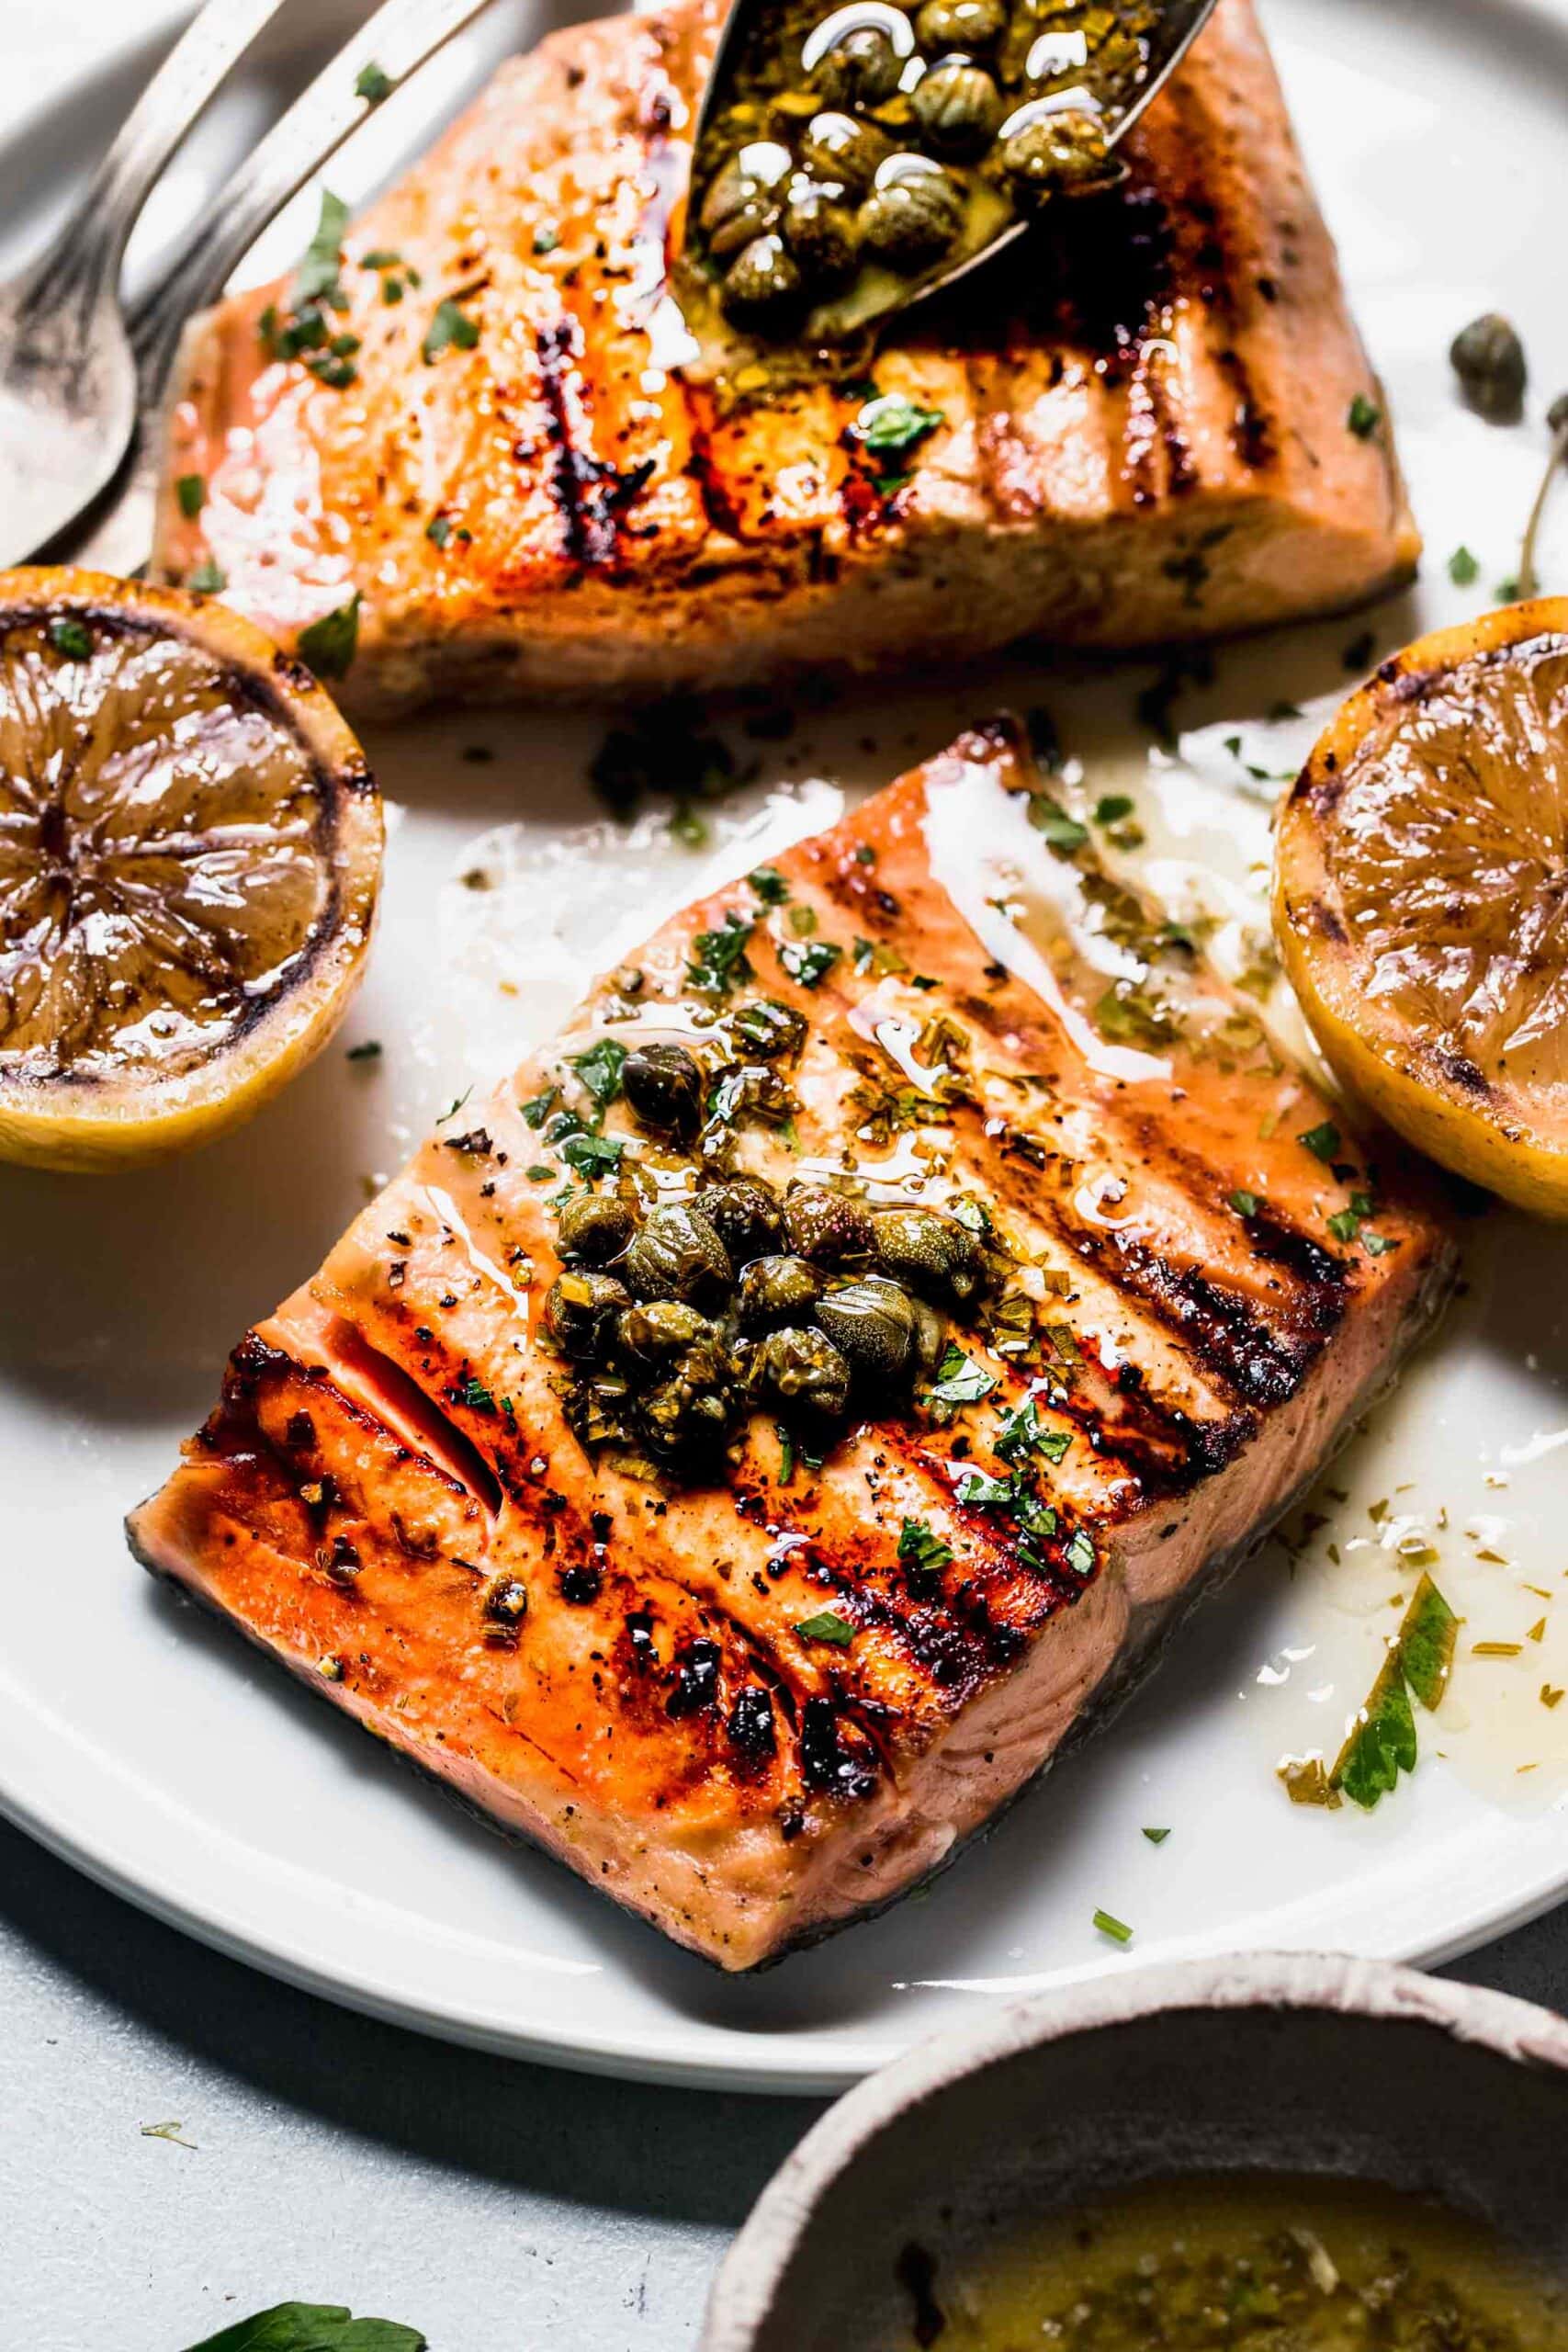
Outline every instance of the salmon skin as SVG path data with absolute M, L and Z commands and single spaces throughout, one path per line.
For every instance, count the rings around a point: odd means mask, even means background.
M 823 381 L 728 411 L 670 368 L 678 324 L 662 295 L 666 232 L 686 182 L 689 128 L 719 10 L 696 4 L 571 28 L 503 69 L 475 107 L 348 234 L 333 300 L 299 350 L 294 280 L 233 297 L 191 327 L 172 413 L 155 566 L 170 581 L 214 564 L 229 601 L 293 650 L 305 628 L 358 597 L 358 653 L 341 688 L 351 708 L 392 713 L 440 694 L 472 700 L 729 686 L 805 671 L 853 671 L 981 652 L 1021 638 L 1111 650 L 1190 640 L 1348 607 L 1409 575 L 1419 549 L 1386 422 L 1383 403 L 1359 342 L 1250 0 L 1226 0 L 1123 148 L 1131 175 L 1115 195 L 1059 206 L 1038 235 L 894 331 L 874 359 L 874 390 L 905 397 L 925 421 L 896 456 L 861 447 L 853 427 L 868 393 Z
M 234 1351 L 219 1405 L 168 1482 L 130 1521 L 138 1556 L 220 1610 L 307 1681 L 507 1829 L 532 1838 L 606 1894 L 728 1970 L 748 1970 L 886 1903 L 949 1859 L 1147 1657 L 1172 1613 L 1258 1542 L 1379 1390 L 1446 1290 L 1454 1254 L 1445 1218 L 1386 1136 L 1359 1131 L 1276 1054 L 1249 1010 L 1141 901 L 1104 876 L 1006 726 L 991 727 L 893 785 L 835 827 L 680 916 L 593 991 L 564 1034 L 480 1103 L 452 1113 L 305 1284 Z M 784 1204 L 925 1206 L 971 1236 L 985 1281 L 931 1289 L 938 1337 L 917 1376 L 863 1378 L 846 1419 L 827 1426 L 731 1391 L 711 1351 L 680 1359 L 703 1409 L 729 1396 L 728 1435 L 698 1472 L 659 1469 L 615 1372 L 584 1374 L 548 1335 L 563 1194 L 708 1204 L 744 1173 L 765 1179 Z M 663 1146 L 627 1110 L 618 1051 L 683 1040 L 706 1066 L 708 1117 L 695 1144 Z M 746 1042 L 790 1033 L 798 1049 L 759 1064 Z

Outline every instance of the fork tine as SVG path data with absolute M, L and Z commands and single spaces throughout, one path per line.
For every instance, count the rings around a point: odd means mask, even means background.
M 355 85 L 366 67 L 376 66 L 394 89 L 491 4 L 490 0 L 386 0 L 271 130 L 224 190 L 202 230 L 161 286 L 133 313 L 130 326 L 138 365 L 144 433 L 155 425 L 185 322 L 217 296 L 233 269 L 279 210 L 378 103 L 359 96 Z

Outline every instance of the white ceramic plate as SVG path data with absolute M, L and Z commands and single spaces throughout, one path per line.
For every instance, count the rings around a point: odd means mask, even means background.
M 931 1892 L 754 1982 L 726 1982 L 535 1856 L 495 1843 L 221 1629 L 178 1606 L 135 1570 L 120 1543 L 120 1513 L 157 1482 L 210 1400 L 227 1346 L 303 1273 L 445 1102 L 550 1028 L 581 982 L 717 868 L 750 865 L 759 839 L 803 830 L 993 707 L 1049 698 L 1089 793 L 1134 791 L 1164 884 L 1179 895 L 1210 865 L 1235 919 L 1220 946 L 1245 961 L 1272 787 L 1247 770 L 1289 771 L 1344 684 L 1355 621 L 1224 653 L 1213 688 L 1182 702 L 1183 759 L 1153 761 L 1131 708 L 1146 670 L 1075 684 L 1016 664 L 808 718 L 791 742 L 749 745 L 760 774 L 705 853 L 671 843 L 655 816 L 625 839 L 598 824 L 583 772 L 604 717 L 444 717 L 369 740 L 393 809 L 384 932 L 345 1040 L 383 1039 L 383 1059 L 351 1066 L 336 1049 L 246 1133 L 166 1170 L 88 1183 L 0 1172 L 0 1802 L 14 1817 L 115 1888 L 217 1944 L 337 1998 L 444 2034 L 587 2068 L 784 2090 L 839 2086 L 986 2001 L 1128 1964 L 1090 1924 L 1098 1905 L 1131 1923 L 1141 1959 L 1266 1944 L 1433 1959 L 1481 1939 L 1568 1892 L 1568 1709 L 1542 1706 L 1540 1689 L 1568 1686 L 1562 1498 L 1568 1462 L 1568 1240 L 1497 1217 L 1476 1230 L 1471 1293 L 1444 1338 L 1335 1472 L 1294 1560 L 1275 1544 L 1196 1623 L 1109 1737 L 1073 1758 Z M 1543 406 L 1568 379 L 1560 238 L 1568 209 L 1568 6 L 1539 0 L 1265 0 L 1265 12 L 1361 322 L 1387 384 L 1429 550 L 1422 590 L 1373 616 L 1381 648 L 1481 605 L 1507 572 L 1544 450 Z M 1430 1537 L 1466 1625 L 1455 1683 L 1414 1779 L 1371 1817 L 1292 1809 L 1271 1770 L 1284 1749 L 1336 1746 L 1414 1573 L 1399 1544 Z M 44 209 L 64 193 L 73 123 L 111 119 L 129 71 L 110 6 L 57 0 L 46 34 L 25 0 L 0 0 L 8 85 L 53 93 L 0 160 L 0 182 Z M 1494 305 L 1520 322 L 1533 367 L 1529 421 L 1500 432 L 1457 406 L 1444 353 L 1455 328 Z M 240 92 L 164 195 L 144 254 L 254 122 L 256 94 Z M 418 113 L 403 99 L 332 175 L 352 196 L 393 164 Z M 422 105 L 450 105 L 516 16 L 443 62 Z M 1547 582 L 1568 590 L 1568 495 L 1559 497 L 1547 551 Z M 1462 542 L 1481 560 L 1474 586 L 1450 585 L 1446 559 Z M 1281 699 L 1307 707 L 1303 720 L 1254 723 Z M 276 232 L 276 257 L 302 243 L 299 215 Z M 1471 1642 L 1517 1643 L 1517 1657 L 1474 1657 Z

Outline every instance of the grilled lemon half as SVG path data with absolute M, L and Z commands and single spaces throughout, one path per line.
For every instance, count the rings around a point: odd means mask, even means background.
M 1539 599 L 1417 640 L 1348 701 L 1316 747 L 1282 811 L 1276 843 L 1274 922 L 1284 966 L 1324 1052 L 1343 1080 L 1432 1158 L 1530 1211 L 1568 1218 L 1568 599 Z
M 259 631 L 221 605 L 190 594 L 68 570 L 0 571 L 0 1158 L 61 1169 L 105 1169 L 159 1157 L 215 1136 L 252 1114 L 324 1044 L 344 1011 L 362 969 L 377 905 L 383 837 L 379 797 L 361 750 L 324 691 Z

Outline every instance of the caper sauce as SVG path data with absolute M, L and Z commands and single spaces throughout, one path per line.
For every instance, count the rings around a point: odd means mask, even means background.
M 851 1179 L 773 1182 L 738 1165 L 747 1125 L 775 1126 L 799 1110 L 790 1081 L 807 1035 L 799 1014 L 763 996 L 690 1024 L 687 1042 L 636 1034 L 640 1009 L 625 1004 L 626 1041 L 608 1033 L 584 1053 L 566 1057 L 558 1082 L 522 1108 L 540 1142 L 536 1181 L 565 1178 L 550 1196 L 562 1269 L 545 1297 L 542 1344 L 560 1361 L 558 1385 L 570 1423 L 585 1445 L 610 1450 L 621 1466 L 666 1480 L 721 1476 L 726 1451 L 756 1411 L 774 1417 L 807 1460 L 822 1458 L 856 1413 L 905 1410 L 936 1376 L 955 1324 L 987 1328 L 1006 1294 L 1010 1260 L 945 1209 L 866 1203 Z M 950 1412 L 938 1389 L 931 1409 Z
M 1001 2231 L 977 2252 L 946 2254 L 940 2245 L 907 2246 L 898 2269 L 905 2316 L 877 2340 L 878 2352 L 901 2352 L 939 2343 L 942 2352 L 1015 2352 L 1043 2346 L 1060 2352 L 1560 2352 L 1568 2339 L 1568 2293 L 1483 2226 L 1446 2209 L 1365 2183 L 1214 2178 L 1146 2185 L 1092 2209 Z
M 742 394 L 767 389 L 788 366 L 782 347 L 861 346 L 870 325 L 1055 196 L 1106 186 L 1117 176 L 1109 142 L 1148 73 L 1159 0 L 923 0 L 907 8 L 886 0 L 852 0 L 824 14 L 819 0 L 739 1 L 749 13 L 729 40 L 694 157 L 690 212 L 674 291 L 705 356 L 699 367 Z

